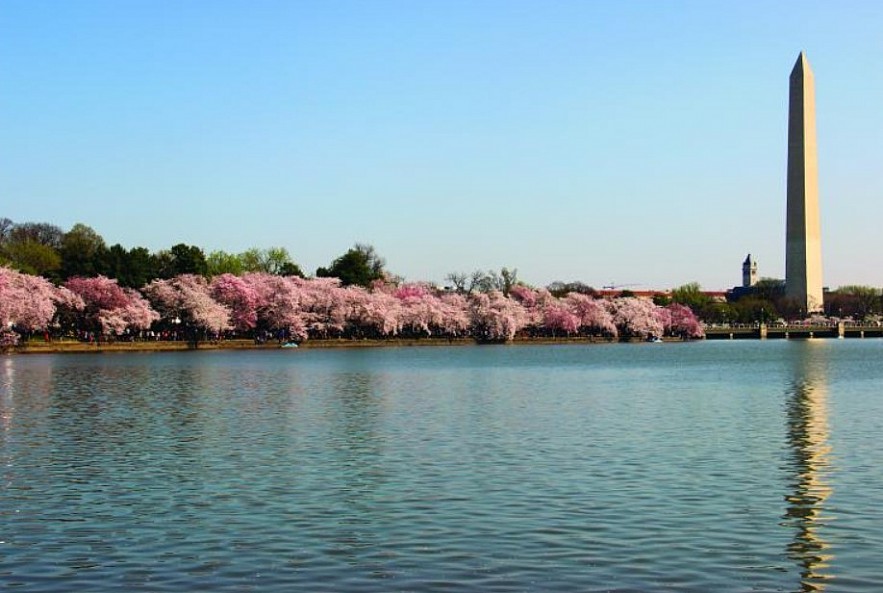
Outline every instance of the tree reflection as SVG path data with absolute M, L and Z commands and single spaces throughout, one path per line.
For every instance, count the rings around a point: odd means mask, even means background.
M 801 585 L 799 592 L 823 591 L 831 576 L 825 571 L 832 556 L 824 536 L 824 525 L 827 518 L 825 502 L 833 491 L 827 481 L 830 470 L 831 447 L 829 441 L 826 370 L 828 345 L 814 341 L 793 344 L 793 379 L 787 391 L 787 434 L 791 455 L 788 468 L 791 472 L 790 492 L 785 496 L 787 505 L 784 524 L 795 529 L 793 541 L 788 546 L 788 555 L 797 562 L 801 571 Z
M 382 562 L 377 562 L 373 555 L 382 542 L 377 532 L 384 519 L 381 506 L 376 505 L 376 497 L 386 479 L 383 459 L 384 453 L 384 438 L 380 426 L 384 412 L 382 400 L 377 394 L 382 391 L 376 383 L 382 379 L 378 372 L 360 371 L 337 372 L 330 381 L 335 397 L 329 410 L 330 428 L 330 449 L 333 453 L 334 478 L 326 485 L 326 504 L 335 517 L 335 525 L 327 529 L 327 536 L 332 545 L 331 553 L 346 560 L 350 564 L 356 566 L 366 564 L 373 575 L 389 577 Z
M 15 371 L 10 356 L 3 361 L 3 370 L 0 374 L 0 423 L 2 426 L 4 435 L 9 431 L 12 423 L 13 413 L 13 401 L 12 397 L 15 375 Z

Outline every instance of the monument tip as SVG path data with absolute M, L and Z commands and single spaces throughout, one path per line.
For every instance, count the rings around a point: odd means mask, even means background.
M 809 71 L 810 69 L 807 57 L 805 51 L 800 51 L 796 61 L 793 68 L 792 73 Z

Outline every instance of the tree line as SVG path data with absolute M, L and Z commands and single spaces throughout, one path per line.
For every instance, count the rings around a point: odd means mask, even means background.
M 278 276 L 305 277 L 304 273 L 284 247 L 252 248 L 240 253 L 230 253 L 220 250 L 208 252 L 197 246 L 180 243 L 156 252 L 140 247 L 127 248 L 117 243 L 108 247 L 99 233 L 79 222 L 66 231 L 51 223 L 15 223 L 7 218 L 0 218 L 0 264 L 28 274 L 41 276 L 58 285 L 72 278 L 103 276 L 115 280 L 121 288 L 139 289 L 156 279 L 170 279 L 186 274 L 202 276 L 209 280 L 223 274 L 238 276 L 251 273 L 262 273 Z M 705 323 L 750 323 L 805 317 L 797 303 L 785 297 L 783 280 L 763 279 L 756 286 L 723 303 L 707 295 L 697 283 L 689 283 L 672 290 L 669 295 L 658 295 L 654 300 L 659 307 L 674 303 L 688 306 Z M 343 286 L 370 287 L 375 281 L 401 282 L 385 269 L 386 262 L 371 245 L 358 244 L 315 272 L 316 278 L 337 278 Z M 824 309 L 827 316 L 863 320 L 883 314 L 883 298 L 880 290 L 865 286 L 846 286 L 825 293 Z M 508 297 L 513 287 L 520 285 L 516 269 L 503 267 L 500 271 L 451 272 L 445 279 L 450 289 L 459 294 L 489 293 L 497 291 Z M 549 284 L 547 289 L 554 298 L 562 298 L 574 293 L 597 297 L 597 291 L 580 281 L 560 282 Z M 619 296 L 630 296 L 627 290 Z
M 101 275 L 116 279 L 122 287 L 140 288 L 152 280 L 171 278 L 181 274 L 193 274 L 210 277 L 225 273 L 265 272 L 270 274 L 304 276 L 303 272 L 284 247 L 253 248 L 237 254 L 219 250 L 207 253 L 197 246 L 180 243 L 163 250 L 152 252 L 144 247 L 127 248 L 119 244 L 107 246 L 102 236 L 86 224 L 76 223 L 67 232 L 50 223 L 15 223 L 7 218 L 0 218 L 0 263 L 25 273 L 42 276 L 56 283 L 75 277 L 90 277 Z
M 0 218 L 0 342 L 6 348 L 41 332 L 46 339 L 71 335 L 80 339 L 186 339 L 190 341 L 228 337 L 291 340 L 326 338 L 470 337 L 482 342 L 500 342 L 519 336 L 598 336 L 608 338 L 643 338 L 667 335 L 690 339 L 704 335 L 699 321 L 688 308 L 678 304 L 659 306 L 642 299 L 599 300 L 582 285 L 562 285 L 576 290 L 533 289 L 518 281 L 516 269 L 448 274 L 449 286 L 443 289 L 424 283 L 406 283 L 384 269 L 386 262 L 371 245 L 357 244 L 308 279 L 284 248 L 251 249 L 237 255 L 218 250 L 205 254 L 201 248 L 181 243 L 155 253 L 141 247 L 127 249 L 118 244 L 107 247 L 101 235 L 80 222 L 66 232 L 48 223 L 17 223 Z
M 781 319 L 788 321 L 807 317 L 807 313 L 799 302 L 785 295 L 785 280 L 764 278 L 748 289 L 740 289 L 738 297 L 722 302 L 711 297 L 703 291 L 698 283 L 689 283 L 672 290 L 671 295 L 655 299 L 658 305 L 675 302 L 688 306 L 706 323 L 741 323 L 774 322 Z M 868 286 L 848 285 L 824 293 L 823 314 L 829 318 L 863 321 L 879 318 L 883 311 L 883 290 Z
M 534 289 L 520 284 L 512 287 L 508 296 L 497 290 L 467 294 L 419 283 L 397 283 L 379 279 L 367 288 L 355 285 L 344 286 L 338 278 L 306 278 L 251 272 L 238 276 L 226 272 L 209 280 L 194 274 L 182 274 L 171 278 L 153 280 L 139 290 L 121 286 L 116 280 L 103 276 L 71 278 L 57 286 L 46 279 L 0 266 L 0 346 L 8 348 L 39 333 L 46 339 L 70 336 L 83 340 L 122 339 L 185 339 L 191 343 L 233 337 L 303 341 L 309 339 L 347 338 L 352 339 L 402 337 L 472 338 L 480 342 L 504 342 L 519 336 L 633 338 L 674 336 L 685 339 L 703 337 L 703 328 L 688 307 L 674 303 L 664 307 L 640 298 L 597 299 L 575 292 L 558 299 L 545 289 Z

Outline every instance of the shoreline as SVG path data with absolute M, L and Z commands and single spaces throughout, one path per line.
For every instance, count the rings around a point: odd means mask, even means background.
M 200 341 L 196 347 L 185 341 L 89 342 L 66 340 L 45 342 L 40 338 L 8 349 L 0 354 L 25 354 L 103 353 L 124 352 L 189 352 L 223 350 L 277 350 L 284 349 L 279 341 L 257 343 L 252 339 L 231 339 L 216 341 Z M 467 346 L 490 345 L 477 342 L 472 337 L 459 338 L 424 337 L 418 338 L 349 339 L 345 338 L 312 339 L 299 343 L 296 349 L 334 349 Z M 661 339 L 666 343 L 743 340 L 783 340 L 828 339 L 839 337 L 833 331 L 818 331 L 819 328 L 806 328 L 801 331 L 780 332 L 761 337 L 756 330 L 710 330 L 702 339 L 692 340 L 668 336 Z M 596 336 L 590 337 L 530 337 L 522 336 L 506 342 L 489 343 L 515 346 L 526 345 L 608 344 L 621 343 L 641 344 L 647 341 L 638 338 L 625 339 Z M 883 337 L 883 328 L 868 327 L 847 331 L 842 337 L 863 339 Z
M 33 341 L 8 349 L 8 354 L 102 353 L 125 352 L 189 352 L 219 350 L 278 350 L 283 349 L 279 342 L 257 343 L 248 339 L 234 339 L 215 342 L 200 342 L 195 348 L 187 341 L 100 342 L 92 343 L 73 341 L 57 341 L 51 342 Z M 354 339 L 318 339 L 308 340 L 298 344 L 298 349 L 342 349 L 365 348 L 402 347 L 466 346 L 479 345 L 473 338 L 428 338 Z M 610 343 L 620 343 L 618 339 L 571 337 L 549 338 L 550 337 L 530 338 L 523 337 L 504 343 L 511 345 L 599 344 Z M 670 341 L 683 341 L 679 339 Z

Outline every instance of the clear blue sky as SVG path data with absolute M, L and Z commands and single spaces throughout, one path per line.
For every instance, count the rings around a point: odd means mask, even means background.
M 750 251 L 759 262 L 761 276 L 784 276 L 787 77 L 801 49 L 815 71 L 825 285 L 883 283 L 883 2 L 475 1 L 328 1 L 0 0 L 0 214 L 18 222 L 87 223 L 111 243 L 161 249 L 179 242 L 236 252 L 251 247 L 284 246 L 309 273 L 358 242 L 373 243 L 392 271 L 412 280 L 442 281 L 447 272 L 515 266 L 521 279 L 535 285 L 578 279 L 598 287 L 611 282 L 663 289 L 694 280 L 711 290 L 739 284 L 741 260 Z

